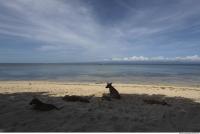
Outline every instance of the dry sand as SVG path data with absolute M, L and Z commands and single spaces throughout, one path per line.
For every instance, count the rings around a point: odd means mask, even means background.
M 104 83 L 75 83 L 59 82 L 37 81 L 0 81 L 0 131 L 21 132 L 90 132 L 167 132 L 200 131 L 200 87 L 182 87 L 172 86 L 150 85 L 120 84 L 113 83 L 113 86 L 119 91 L 122 96 L 122 100 L 102 101 L 101 98 L 103 93 L 108 93 L 108 89 L 105 88 L 106 84 Z M 54 110 L 46 112 L 33 111 L 29 103 L 33 97 L 37 97 L 45 102 L 54 104 L 59 107 L 64 106 L 64 108 L 60 110 Z M 71 102 L 64 102 L 61 97 L 66 95 L 78 95 L 83 96 L 94 95 L 90 102 L 91 103 Z M 164 100 L 172 106 L 170 106 L 155 104 L 151 105 L 144 102 L 143 99 L 149 99 Z

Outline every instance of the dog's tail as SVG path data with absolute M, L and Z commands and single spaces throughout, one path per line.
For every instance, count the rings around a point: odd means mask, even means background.
M 57 108 L 59 107 L 56 107 L 56 110 L 60 110 L 64 108 L 64 106 L 60 106 L 62 107 Z

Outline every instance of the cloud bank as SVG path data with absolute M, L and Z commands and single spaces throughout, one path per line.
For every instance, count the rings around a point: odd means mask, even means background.
M 143 61 L 141 62 L 149 61 L 168 62 L 173 61 L 188 62 L 200 62 L 200 56 L 196 55 L 192 55 L 194 56 L 177 57 L 170 58 L 161 56 L 156 57 L 152 57 L 136 56 L 129 57 L 117 58 L 108 59 L 105 61 L 134 61 L 132 62 L 137 61 Z

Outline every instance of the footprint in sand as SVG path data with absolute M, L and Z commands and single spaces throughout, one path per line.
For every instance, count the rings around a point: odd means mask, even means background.
M 169 87 L 169 91 L 170 89 L 171 91 L 175 89 L 173 87 Z
M 117 121 L 119 118 L 117 116 L 113 116 L 109 119 L 112 121 Z
M 97 119 L 100 120 L 102 119 L 102 115 L 100 113 L 98 116 L 97 114 Z
M 95 119 L 96 118 L 92 117 L 88 119 L 91 121 L 95 121 Z
M 161 89 L 165 89 L 165 87 L 160 87 Z

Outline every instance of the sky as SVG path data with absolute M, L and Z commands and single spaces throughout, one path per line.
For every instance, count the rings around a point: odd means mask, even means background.
M 200 61 L 200 0 L 0 0 L 0 63 L 49 63 L 72 62 L 105 61 L 131 61 L 164 60 L 173 60 Z

